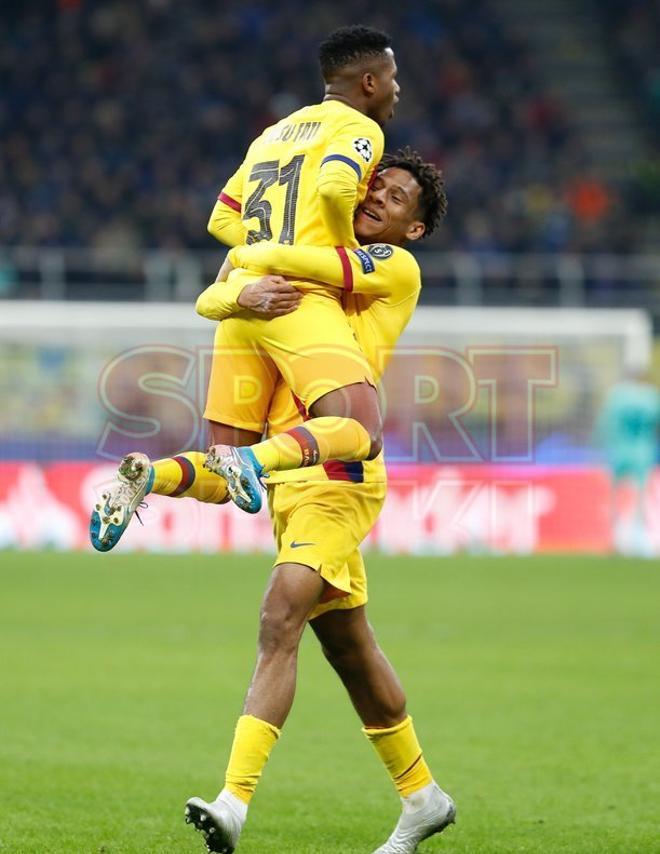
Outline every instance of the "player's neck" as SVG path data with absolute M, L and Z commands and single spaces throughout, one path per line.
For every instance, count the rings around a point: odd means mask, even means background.
M 360 112 L 365 115 L 367 114 L 366 105 L 360 105 L 353 100 L 348 96 L 341 93 L 331 91 L 326 91 L 323 102 L 333 100 L 341 102 L 347 106 Z

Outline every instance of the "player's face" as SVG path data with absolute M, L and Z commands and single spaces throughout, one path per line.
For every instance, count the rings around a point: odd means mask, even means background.
M 370 117 L 382 126 L 393 117 L 394 107 L 399 99 L 400 88 L 396 80 L 397 68 L 392 49 L 388 47 L 385 57 L 377 71 L 373 73 L 374 91 L 370 107 Z
M 414 176 L 405 169 L 391 167 L 380 172 L 373 182 L 363 203 L 359 206 L 354 222 L 355 234 L 362 243 L 379 242 L 401 245 L 408 240 L 416 240 L 424 234 L 424 224 L 420 221 L 418 208 L 421 189 Z

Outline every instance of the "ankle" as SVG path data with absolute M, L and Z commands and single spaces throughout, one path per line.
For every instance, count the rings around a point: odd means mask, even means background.
M 237 796 L 226 787 L 224 787 L 215 799 L 215 803 L 221 803 L 229 807 L 236 816 L 243 822 L 245 822 L 249 805 L 242 799 Z
M 425 807 L 427 804 L 436 784 L 433 780 L 432 782 L 419 789 L 406 797 L 402 797 L 402 801 L 403 807 L 406 812 L 414 812 Z

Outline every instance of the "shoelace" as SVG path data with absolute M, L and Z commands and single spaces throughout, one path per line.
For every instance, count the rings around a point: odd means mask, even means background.
M 119 485 L 116 490 L 111 496 L 108 502 L 111 508 L 111 513 L 116 512 L 120 507 L 122 503 L 129 505 L 132 501 L 138 489 L 137 485 L 131 481 L 120 481 Z M 138 506 L 141 509 L 147 509 L 148 505 L 142 500 Z M 144 525 L 136 507 L 135 514 L 143 527 Z
M 142 501 L 138 506 L 135 511 L 135 515 L 138 520 L 144 528 L 144 524 L 138 511 L 138 508 L 144 510 L 148 509 L 148 505 L 146 501 Z

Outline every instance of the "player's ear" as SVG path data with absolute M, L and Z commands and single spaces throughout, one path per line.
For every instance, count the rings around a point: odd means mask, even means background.
M 425 224 L 420 221 L 413 221 L 407 228 L 405 237 L 407 241 L 414 241 L 419 239 L 424 236 L 426 229 Z
M 376 87 L 376 79 L 374 74 L 369 71 L 363 72 L 361 83 L 363 92 L 368 95 L 372 95 L 375 91 Z

